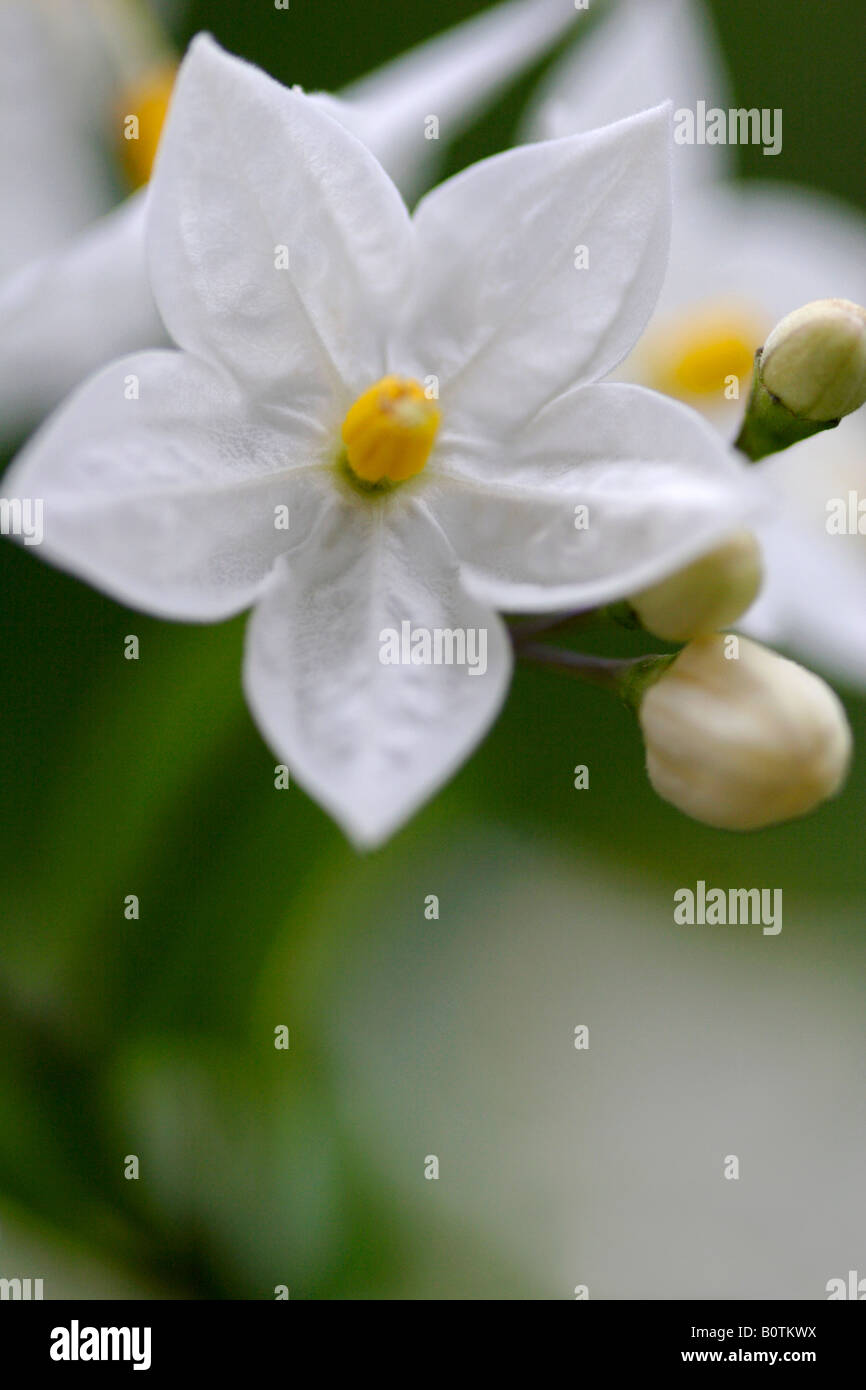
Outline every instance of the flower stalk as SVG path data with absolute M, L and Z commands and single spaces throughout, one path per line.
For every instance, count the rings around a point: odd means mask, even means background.
M 546 644 L 517 642 L 514 647 L 517 657 L 552 671 L 570 675 L 581 681 L 599 686 L 618 696 L 631 709 L 636 712 L 647 689 L 662 676 L 678 654 L 661 654 L 623 659 L 576 652 Z

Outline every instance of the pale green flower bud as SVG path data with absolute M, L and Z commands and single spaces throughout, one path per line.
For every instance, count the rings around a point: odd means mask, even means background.
M 866 403 L 866 309 L 845 299 L 827 299 L 808 304 L 785 316 L 771 332 L 764 345 L 761 360 L 762 383 L 794 415 L 807 420 L 822 422 L 838 420 Z
M 752 533 L 744 530 L 732 535 L 729 540 L 663 580 L 630 598 L 629 603 L 646 630 L 665 640 L 677 642 L 730 626 L 751 606 L 761 587 L 763 573 L 760 547 Z
M 851 734 L 842 705 L 832 690 L 816 675 L 749 640 L 719 634 L 698 638 L 685 647 L 642 696 L 638 716 L 646 744 L 648 777 L 657 793 L 690 817 L 714 827 L 737 830 L 756 829 L 801 816 L 837 792 L 844 781 L 851 754 Z

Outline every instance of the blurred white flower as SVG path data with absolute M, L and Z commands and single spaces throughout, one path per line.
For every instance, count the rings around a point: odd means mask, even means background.
M 627 353 L 651 312 L 667 259 L 670 117 L 664 107 L 588 135 L 520 148 L 474 166 L 429 194 L 411 220 L 397 191 L 371 153 L 315 103 L 199 38 L 182 67 L 149 198 L 151 272 L 159 309 L 180 352 L 148 352 L 114 364 L 80 390 L 13 465 L 8 489 L 45 499 L 47 557 L 133 605 L 176 619 L 216 621 L 256 604 L 245 656 L 245 691 L 264 735 L 304 786 L 362 846 L 382 841 L 456 769 L 493 720 L 508 684 L 511 647 L 494 608 L 545 611 L 622 599 L 735 530 L 752 506 L 749 474 L 696 414 L 658 394 L 623 384 L 594 385 Z M 456 665 L 381 664 L 381 632 L 409 627 L 486 635 L 486 670 L 472 673 Z M 593 246 L 593 275 L 574 269 L 574 246 Z
M 161 343 L 167 340 L 147 286 L 141 226 L 141 194 L 110 210 L 138 179 L 122 158 L 131 150 L 145 158 L 158 134 L 142 124 L 139 141 L 123 141 L 123 117 L 130 101 L 135 112 L 160 73 L 167 100 L 166 75 L 173 60 L 169 44 L 144 0 L 81 0 L 73 6 L 62 0 L 0 0 L 0 87 L 3 115 L 0 160 L 5 199 L 0 233 L 0 435 L 7 441 L 29 428 L 95 366 L 139 343 Z
M 120 123 L 116 118 L 122 88 L 165 52 L 158 28 L 147 24 L 147 11 L 141 0 L 137 6 L 129 0 L 80 0 L 73 6 L 62 0 L 0 0 L 0 168 L 4 193 L 0 238 L 0 281 L 39 256 L 59 250 L 110 207 L 116 199 L 117 184 L 111 173 L 111 155 L 118 150 Z
M 727 183 L 718 178 L 726 145 L 674 146 L 674 212 L 669 270 L 654 317 L 636 349 L 623 364 L 619 376 L 666 392 L 702 411 L 729 438 L 735 434 L 747 397 L 754 353 L 778 319 L 809 301 L 836 297 L 866 304 L 866 220 L 829 197 L 776 182 Z M 765 585 L 756 603 L 738 626 L 761 640 L 782 644 L 844 679 L 866 684 L 866 546 L 862 539 L 827 535 L 827 501 L 854 489 L 866 498 L 866 420 L 860 413 L 833 429 L 759 464 L 755 470 L 771 485 L 774 507 L 770 519 L 757 530 L 765 553 Z M 555 67 L 529 117 L 526 133 L 540 139 L 629 115 L 648 101 L 672 100 L 676 109 L 693 108 L 698 100 L 726 109 L 730 104 L 705 12 L 698 0 L 619 0 L 587 41 Z M 732 398 L 732 378 L 739 382 L 740 399 Z
M 32 426 L 86 375 L 122 353 L 168 342 L 153 300 L 146 271 L 144 194 L 136 193 L 104 217 L 113 197 L 101 163 L 111 142 L 114 154 L 123 153 L 131 183 L 146 183 L 170 90 L 172 55 L 139 0 L 0 0 L 0 68 L 6 117 L 0 164 L 6 194 L 0 257 L 0 432 L 8 440 Z M 371 148 L 408 196 L 430 187 L 441 153 L 507 82 L 544 52 L 577 17 L 565 0 L 511 0 L 399 57 L 336 97 L 315 98 Z M 125 112 L 142 112 L 140 139 L 124 142 L 120 135 Z

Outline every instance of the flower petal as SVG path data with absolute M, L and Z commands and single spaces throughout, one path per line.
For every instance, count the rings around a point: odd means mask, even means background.
M 506 437 L 514 425 L 567 388 L 604 376 L 634 344 L 654 307 L 665 268 L 670 218 L 670 136 L 668 108 L 661 108 L 590 134 L 519 148 L 479 163 L 439 187 L 421 202 L 414 218 L 418 235 L 419 274 L 410 325 L 392 352 L 392 369 L 439 377 L 444 414 L 483 435 Z M 589 266 L 581 266 L 580 246 L 586 248 Z
M 455 558 L 438 528 L 415 500 L 391 498 L 383 507 L 335 495 L 308 546 L 280 562 L 248 627 L 244 689 L 263 736 L 313 798 L 323 804 L 358 847 L 374 847 L 399 827 L 460 765 L 491 724 L 504 696 L 510 672 L 510 646 L 501 620 L 461 591 Z M 485 631 L 486 669 L 474 675 L 466 665 L 381 664 L 382 632 L 390 627 L 400 634 L 404 621 L 413 628 Z
M 756 508 L 759 491 L 754 480 L 725 447 L 717 435 L 695 412 L 652 392 L 626 385 L 602 384 L 569 391 L 528 422 L 508 446 L 471 453 L 445 439 L 431 466 L 426 500 L 459 554 L 467 587 L 483 601 L 507 611 L 547 611 L 572 606 L 591 607 L 624 598 L 687 563 L 743 523 Z
M 801 522 L 785 514 L 758 530 L 766 565 L 766 581 L 763 591 L 738 627 L 759 641 L 782 647 L 826 672 L 831 676 L 862 690 L 866 683 L 866 565 L 844 548 L 840 537 L 817 537 Z
M 759 640 L 787 648 L 797 656 L 860 689 L 866 685 L 866 550 L 858 505 L 866 490 L 866 419 L 859 413 L 843 421 L 838 429 L 820 433 L 786 452 L 768 457 L 756 467 L 773 494 L 773 514 L 758 532 L 765 556 L 766 580 L 760 595 L 741 623 L 742 630 Z
M 181 67 L 151 186 L 150 233 L 151 273 L 158 305 L 174 341 L 202 357 L 218 361 L 264 398 L 279 399 L 291 391 L 292 405 L 318 411 L 329 404 L 337 424 L 349 400 L 384 373 L 383 323 L 403 300 L 410 261 L 411 227 L 403 201 L 371 154 L 311 99 L 282 86 L 248 64 L 224 53 L 206 36 L 196 38 Z
M 145 201 L 139 193 L 69 243 L 68 247 L 31 263 L 0 285 L 0 428 L 7 439 L 23 433 L 48 412 L 89 373 L 122 354 L 139 349 L 167 344 L 168 340 L 149 287 L 145 257 Z
M 698 0 L 619 0 L 585 39 L 554 66 L 541 85 L 523 125 L 525 139 L 556 138 L 603 125 L 671 99 L 676 109 L 695 109 L 699 99 L 709 107 L 728 108 L 728 82 L 707 8 Z M 727 146 L 698 144 L 674 147 L 673 174 L 677 188 L 723 177 L 732 162 Z
M 432 166 L 438 165 L 440 153 L 479 113 L 508 81 L 531 65 L 576 21 L 576 9 L 561 0 L 510 0 L 486 10 L 415 47 L 344 90 L 341 119 L 374 153 L 407 198 L 417 195 L 432 183 Z M 426 123 L 434 116 L 438 122 L 436 136 L 431 136 Z
M 658 307 L 666 313 L 726 297 L 753 303 L 766 313 L 768 327 L 794 308 L 815 298 L 846 297 L 861 303 L 866 297 L 866 220 L 861 213 L 823 192 L 770 181 L 750 181 L 693 191 L 678 203 L 674 220 L 671 263 Z
M 0 229 L 0 276 L 5 276 L 34 257 L 52 251 L 110 205 L 110 187 L 99 148 L 100 129 L 97 118 L 101 102 L 107 102 L 107 58 L 90 31 L 89 17 L 78 12 L 82 6 L 36 6 L 32 0 L 4 0 L 0 7 L 0 183 L 3 191 L 3 214 Z
M 317 511 L 324 482 L 331 486 L 331 470 L 323 468 L 323 441 L 302 418 L 252 413 L 228 378 L 178 352 L 155 352 L 122 359 L 83 386 L 26 447 L 3 481 L 6 496 L 44 501 L 44 554 L 49 559 L 128 604 L 167 618 L 214 621 L 242 610 L 252 602 L 279 555 L 304 542 Z M 277 527 L 277 506 L 288 507 L 289 531 Z M 126 399 L 137 383 L 138 399 Z

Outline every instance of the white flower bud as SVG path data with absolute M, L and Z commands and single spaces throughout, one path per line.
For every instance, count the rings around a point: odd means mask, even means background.
M 693 637 L 728 627 L 750 607 L 759 592 L 763 575 L 760 546 L 749 531 L 740 531 L 720 546 L 658 583 L 630 598 L 629 602 L 646 630 L 667 641 L 686 641 Z
M 802 815 L 836 793 L 844 780 L 851 754 L 851 735 L 842 705 L 832 690 L 816 675 L 749 640 L 716 634 L 691 641 L 643 696 L 638 714 L 646 745 L 648 775 L 657 794 L 694 819 L 721 829 L 754 830 Z M 737 643 L 738 657 L 726 656 L 730 643 Z
M 761 359 L 761 377 L 764 385 L 793 415 L 812 421 L 833 421 L 851 413 L 866 402 L 866 309 L 845 299 L 828 299 L 813 302 L 787 315 L 771 332 L 765 343 Z

